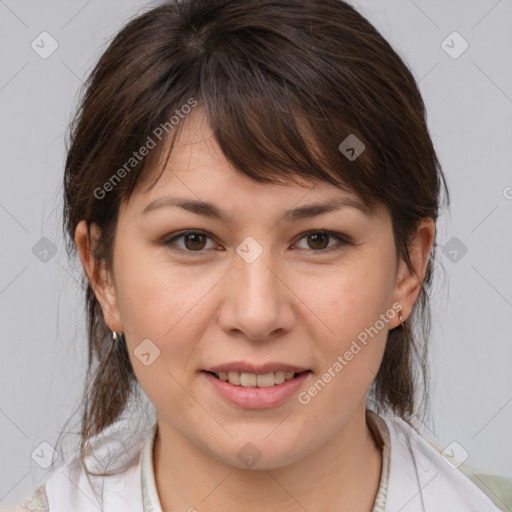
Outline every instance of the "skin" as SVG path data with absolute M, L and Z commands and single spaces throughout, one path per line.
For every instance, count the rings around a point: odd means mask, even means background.
M 401 323 L 397 315 L 305 406 L 294 395 L 281 405 L 253 411 L 234 406 L 220 397 L 199 371 L 227 361 L 284 362 L 313 370 L 299 391 L 307 390 L 350 346 L 352 341 L 398 301 L 406 320 L 418 296 L 435 233 L 434 220 L 426 219 L 420 224 L 410 250 L 414 273 L 397 261 L 389 212 L 381 207 L 376 215 L 367 215 L 351 207 L 292 222 L 283 219 L 284 210 L 333 198 L 358 198 L 325 182 L 280 185 L 255 183 L 235 170 L 221 154 L 199 108 L 189 114 L 163 176 L 151 190 L 140 186 L 120 211 L 113 255 L 113 274 L 101 267 L 99 278 L 95 280 L 91 247 L 100 232 L 93 223 L 89 239 L 85 220 L 78 225 L 75 238 L 82 263 L 100 302 L 107 325 L 114 331 L 124 332 L 138 382 L 157 410 L 158 434 L 153 455 L 157 487 L 163 510 L 244 511 L 371 511 L 381 475 L 381 454 L 365 421 L 366 398 L 382 359 L 388 331 Z M 140 215 L 146 205 L 165 195 L 208 201 L 228 211 L 230 222 L 223 222 L 170 206 Z M 160 355 L 147 367 L 133 354 L 138 345 L 148 337 L 160 349 Z M 250 264 L 236 253 L 237 246 L 247 237 L 253 237 L 264 251 Z M 245 467 L 236 454 L 249 441 L 261 452 L 261 458 L 253 468 Z M 163 243 L 184 229 L 204 230 L 210 237 L 180 238 L 174 243 L 189 253 L 178 253 Z M 325 229 L 349 236 L 354 245 L 341 244 L 336 238 L 311 238 L 307 232 Z M 325 248 L 337 246 L 338 250 L 326 252 Z

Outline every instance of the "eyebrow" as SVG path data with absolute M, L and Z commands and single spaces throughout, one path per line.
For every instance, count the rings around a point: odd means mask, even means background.
M 171 197 L 163 197 L 155 200 L 150 203 L 141 211 L 141 215 L 146 215 L 159 209 L 171 206 L 180 207 L 187 211 L 207 217 L 214 218 L 227 223 L 230 221 L 229 214 L 221 208 L 210 203 L 198 200 L 194 200 Z M 340 198 L 326 202 L 310 204 L 287 210 L 283 214 L 283 218 L 289 221 L 296 221 L 301 219 L 310 218 L 321 214 L 346 208 L 352 208 L 360 211 L 369 216 L 373 214 L 374 210 L 370 207 L 357 200 L 346 198 Z

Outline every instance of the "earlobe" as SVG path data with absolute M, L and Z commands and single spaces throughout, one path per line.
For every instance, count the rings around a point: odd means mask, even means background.
M 401 260 L 397 280 L 395 292 L 396 301 L 402 305 L 401 315 L 405 321 L 408 317 L 420 293 L 425 273 L 429 260 L 431 251 L 435 237 L 435 223 L 433 219 L 428 217 L 422 220 L 418 225 L 414 239 L 409 246 L 409 252 L 412 269 L 412 271 L 403 259 Z
M 120 332 L 124 331 L 119 315 L 115 288 L 104 261 L 98 261 L 94 254 L 94 249 L 101 232 L 97 225 L 92 222 L 90 226 L 90 236 L 88 229 L 87 222 L 83 219 L 77 226 L 75 233 L 75 240 L 81 261 L 95 295 L 101 307 L 105 321 L 112 331 Z

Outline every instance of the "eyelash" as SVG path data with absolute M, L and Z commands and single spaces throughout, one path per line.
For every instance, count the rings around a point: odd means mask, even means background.
M 326 230 L 311 230 L 301 234 L 300 237 L 297 241 L 297 243 L 304 239 L 307 235 L 315 233 L 321 233 L 338 240 L 339 244 L 329 248 L 316 250 L 313 249 L 309 250 L 315 253 L 325 254 L 339 250 L 346 245 L 354 245 L 344 234 Z M 184 254 L 191 255 L 191 256 L 196 254 L 200 255 L 207 249 L 203 249 L 195 251 L 179 248 L 181 247 L 176 246 L 175 241 L 188 235 L 193 234 L 197 234 L 205 236 L 213 240 L 209 233 L 199 230 L 186 230 L 175 235 L 163 242 L 164 246 L 168 247 L 172 250 Z M 301 250 L 308 250 L 306 249 L 298 249 Z

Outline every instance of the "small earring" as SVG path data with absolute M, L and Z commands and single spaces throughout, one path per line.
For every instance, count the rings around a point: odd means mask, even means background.
M 399 318 L 402 324 L 405 322 L 405 321 L 402 314 L 403 310 L 403 307 L 400 311 L 400 313 Z
M 119 334 L 115 331 L 112 331 L 112 339 L 115 343 L 116 342 L 120 341 L 120 338 L 121 334 Z

